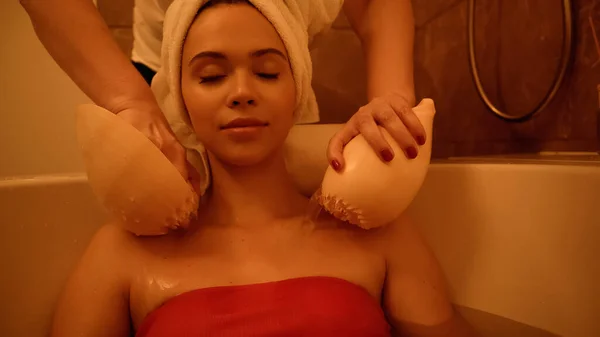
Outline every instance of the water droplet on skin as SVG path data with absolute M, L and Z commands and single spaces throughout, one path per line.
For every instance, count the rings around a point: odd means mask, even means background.
M 132 202 L 136 201 L 135 200 L 135 198 L 133 197 L 129 197 L 129 201 Z
M 138 219 L 133 220 L 136 222 L 134 223 L 140 223 L 140 220 Z
M 48 224 L 46 223 L 44 223 L 44 227 L 47 228 L 48 226 Z
M 77 238 L 76 240 L 75 238 L 74 243 L 77 244 L 78 242 Z

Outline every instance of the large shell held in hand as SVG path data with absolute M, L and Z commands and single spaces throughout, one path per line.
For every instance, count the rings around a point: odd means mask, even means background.
M 415 159 L 407 159 L 403 151 L 384 128 L 380 128 L 384 137 L 391 146 L 395 155 L 393 161 L 386 163 L 381 160 L 361 134 L 356 137 L 347 144 L 343 151 L 345 163 L 345 167 L 341 172 L 337 172 L 329 166 L 325 173 L 317 199 L 324 209 L 336 217 L 366 229 L 383 226 L 398 218 L 410 204 L 419 190 L 425 178 L 430 160 L 431 155 L 433 119 L 435 114 L 435 107 L 432 99 L 423 99 L 413 110 L 421 122 L 426 132 L 426 143 L 419 147 L 419 156 Z
M 91 189 L 103 205 L 125 229 L 137 235 L 159 235 L 167 233 L 171 229 L 176 229 L 184 226 L 196 215 L 199 199 L 193 188 L 189 185 L 176 168 L 148 138 L 124 120 L 104 108 L 91 104 L 78 106 L 77 113 L 77 135 Z

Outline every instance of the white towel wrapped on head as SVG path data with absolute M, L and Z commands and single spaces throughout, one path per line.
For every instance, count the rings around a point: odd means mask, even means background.
M 312 63 L 308 45 L 314 37 L 330 27 L 342 7 L 343 0 L 247 0 L 275 27 L 287 50 L 296 87 L 296 100 L 295 123 L 313 123 L 319 121 L 319 112 L 314 92 L 311 86 L 312 76 Z M 187 159 L 198 171 L 201 177 L 201 195 L 205 192 L 210 184 L 210 172 L 208 160 L 204 147 L 198 142 L 182 97 L 180 82 L 181 59 L 184 39 L 198 11 L 208 0 L 175 0 L 166 12 L 164 24 L 163 41 L 161 52 L 161 66 L 153 80 L 151 86 L 159 104 L 177 138 L 187 150 Z

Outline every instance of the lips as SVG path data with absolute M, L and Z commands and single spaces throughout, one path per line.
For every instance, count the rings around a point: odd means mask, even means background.
M 268 123 L 254 118 L 238 118 L 233 120 L 221 127 L 222 130 L 229 129 L 237 128 L 258 127 L 263 127 L 268 125 Z

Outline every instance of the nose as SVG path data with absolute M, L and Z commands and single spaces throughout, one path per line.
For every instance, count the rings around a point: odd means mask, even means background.
M 232 91 L 228 100 L 228 104 L 230 108 L 236 108 L 256 105 L 256 96 L 251 77 L 247 74 L 239 73 L 241 74 L 236 74 L 233 83 Z

